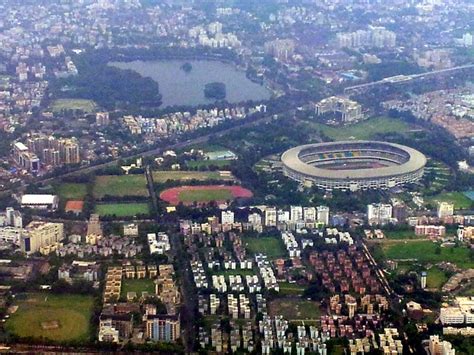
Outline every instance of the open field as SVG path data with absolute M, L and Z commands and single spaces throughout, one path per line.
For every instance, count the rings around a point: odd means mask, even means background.
M 189 160 L 191 161 L 186 161 L 186 166 L 190 168 L 196 168 L 214 166 L 221 168 L 225 167 L 229 167 L 234 162 L 231 160 Z
M 182 191 L 178 196 L 179 200 L 185 203 L 194 202 L 194 201 L 199 202 L 222 201 L 232 200 L 233 196 L 232 193 L 227 189 L 218 189 L 214 190 L 198 190 Z
M 440 248 L 439 245 L 430 241 L 421 241 L 417 240 L 413 241 L 409 240 L 400 241 L 392 240 L 386 240 L 381 245 L 385 259 L 415 259 L 422 263 L 435 263 L 443 261 L 451 262 L 462 268 L 470 268 L 474 267 L 474 261 L 471 261 L 468 249 L 463 247 L 447 248 Z M 436 253 L 438 249 L 440 253 Z
M 94 190 L 94 196 L 97 198 L 101 198 L 107 195 L 119 197 L 126 196 L 141 196 L 145 197 L 148 196 L 148 192 L 146 184 L 146 179 L 144 175 L 106 175 L 104 176 L 97 176 L 95 181 Z
M 17 301 L 18 309 L 10 318 L 6 324 L 6 329 L 10 332 L 20 337 L 32 337 L 36 338 L 43 337 L 59 342 L 75 340 L 84 341 L 88 339 L 90 335 L 89 330 L 89 322 L 93 305 L 93 298 L 89 296 L 75 295 L 55 295 L 47 293 L 37 293 L 33 294 L 28 294 L 26 299 Z
M 223 202 L 237 198 L 249 198 L 253 196 L 252 192 L 240 186 L 212 185 L 203 185 L 199 186 L 184 186 L 167 189 L 160 193 L 160 199 L 175 206 L 181 202 L 189 205 L 195 202 L 200 203 L 209 203 L 210 201 Z
M 302 300 L 298 298 L 279 298 L 270 302 L 269 307 L 269 314 L 272 316 L 279 315 L 283 315 L 284 318 L 290 321 L 304 321 L 311 320 L 315 321 L 319 319 L 320 314 L 319 305 L 318 303 L 312 301 Z
M 135 203 L 129 202 L 131 203 L 111 203 L 97 204 L 95 208 L 95 212 L 101 216 L 111 216 L 115 215 L 117 217 L 132 217 L 141 214 L 149 214 L 150 211 L 148 203 Z
M 129 279 L 123 278 L 122 281 L 121 294 L 121 298 L 126 299 L 127 292 L 136 292 L 139 298 L 143 292 L 147 292 L 152 295 L 156 294 L 155 293 L 155 285 L 153 279 Z
M 288 295 L 301 296 L 303 293 L 305 289 L 306 288 L 295 283 L 284 282 L 280 282 L 279 285 L 279 290 L 280 288 L 279 294 L 282 295 Z
M 448 278 L 445 272 L 437 267 L 434 266 L 427 270 L 427 287 L 430 288 L 439 289 L 447 282 Z
M 450 202 L 454 204 L 454 209 L 470 209 L 472 205 L 474 205 L 473 201 L 467 197 L 464 193 L 460 192 L 446 192 L 427 198 L 425 202 L 429 203 L 435 206 L 440 202 Z
M 64 110 L 79 110 L 83 111 L 87 113 L 93 112 L 97 106 L 95 102 L 91 100 L 81 99 L 58 99 L 53 102 L 50 108 L 54 113 L 60 112 Z
M 397 240 L 398 239 L 413 239 L 420 238 L 420 236 L 416 236 L 414 230 L 397 230 L 393 231 L 389 230 L 385 230 L 384 233 L 386 237 L 386 238 L 391 239 Z
M 192 180 L 197 180 L 201 181 L 210 180 L 233 180 L 228 177 L 221 177 L 221 174 L 217 171 L 210 172 L 190 171 L 153 171 L 153 178 L 154 182 L 158 183 L 162 183 L 171 180 L 187 181 Z
M 320 123 L 310 123 L 311 127 L 320 131 L 327 136 L 335 140 L 358 139 L 360 140 L 371 139 L 377 134 L 394 132 L 401 133 L 410 131 L 410 126 L 406 123 L 400 120 L 386 117 L 378 117 L 376 118 L 372 118 L 355 124 L 339 127 L 330 126 Z
M 62 183 L 57 187 L 56 192 L 59 196 L 61 200 L 82 200 L 87 194 L 87 188 L 86 184 L 76 183 Z
M 275 237 L 258 237 L 254 238 L 244 237 L 243 241 L 248 251 L 253 254 L 261 253 L 265 254 L 270 258 L 278 258 L 286 255 L 286 252 L 284 248 L 283 242 L 279 239 Z

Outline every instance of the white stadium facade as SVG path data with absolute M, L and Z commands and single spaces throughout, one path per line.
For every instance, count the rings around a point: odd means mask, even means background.
M 308 185 L 316 186 L 328 190 L 348 190 L 352 191 L 372 189 L 386 189 L 420 180 L 423 175 L 427 159 L 422 153 L 412 148 L 398 144 L 375 141 L 340 141 L 325 143 L 304 145 L 292 148 L 283 153 L 281 158 L 285 175 L 292 179 Z

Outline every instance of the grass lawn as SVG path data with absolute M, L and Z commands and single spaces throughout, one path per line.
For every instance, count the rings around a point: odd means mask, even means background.
M 61 183 L 57 188 L 56 192 L 62 200 L 83 200 L 84 198 L 87 194 L 87 186 L 86 184 L 76 183 Z
M 212 179 L 217 180 L 221 179 L 219 171 L 211 172 L 187 171 L 153 171 L 153 178 L 154 182 L 158 183 L 162 183 L 171 180 L 187 181 L 188 180 L 196 180 L 203 181 Z
M 216 166 L 220 168 L 226 167 L 230 167 L 233 161 L 231 160 L 189 160 L 191 161 L 186 161 L 186 166 L 190 168 L 198 168 L 203 167 Z
M 115 215 L 117 217 L 132 217 L 141 214 L 149 214 L 150 211 L 148 203 L 109 203 L 105 204 L 97 204 L 95 208 L 95 213 L 97 213 L 101 216 L 107 216 L 107 215 L 111 216 Z
M 184 191 L 180 192 L 178 197 L 181 202 L 187 203 L 196 201 L 199 202 L 222 201 L 233 200 L 233 196 L 231 192 L 227 189 L 217 189 L 213 190 L 192 190 Z
M 437 267 L 433 267 L 428 270 L 427 271 L 427 287 L 430 288 L 440 289 L 443 285 L 447 282 L 448 278 L 445 272 Z
M 244 237 L 243 241 L 245 244 L 248 251 L 253 254 L 261 253 L 266 254 L 269 258 L 273 259 L 285 256 L 286 255 L 286 251 L 282 242 L 281 239 L 273 237 L 258 237 L 254 238 Z
M 278 293 L 281 295 L 288 295 L 301 296 L 303 293 L 306 287 L 298 285 L 295 283 L 284 282 L 280 282 L 279 285 L 280 292 Z
M 64 110 L 81 110 L 87 113 L 93 112 L 97 107 L 96 103 L 92 100 L 80 99 L 58 99 L 53 102 L 50 108 L 54 113 L 60 112 Z
M 145 197 L 148 196 L 148 190 L 146 184 L 146 180 L 145 176 L 140 174 L 141 175 L 113 175 L 97 176 L 95 181 L 94 190 L 94 196 L 97 198 L 101 198 L 106 195 L 113 196 L 141 196 Z
M 320 123 L 312 122 L 311 124 L 312 128 L 322 131 L 325 135 L 335 140 L 357 139 L 361 140 L 373 138 L 376 134 L 395 132 L 400 133 L 406 132 L 410 130 L 410 125 L 400 120 L 386 117 L 376 117 L 378 118 L 373 118 L 354 124 L 341 127 L 333 127 Z
M 142 292 L 147 292 L 152 295 L 155 294 L 155 284 L 152 279 L 129 279 L 123 278 L 122 281 L 121 294 L 121 298 L 126 298 L 127 292 L 136 292 L 138 297 L 140 297 Z
M 426 202 L 436 206 L 438 202 L 449 202 L 454 203 L 454 209 L 470 209 L 474 202 L 470 200 L 464 193 L 460 192 L 446 192 L 448 193 L 443 193 L 430 197 L 426 198 Z
M 474 297 L 474 283 L 472 283 L 469 285 L 458 294 L 461 296 L 465 296 Z
M 386 230 L 388 231 L 384 231 L 386 238 L 391 239 L 413 239 L 420 238 L 420 237 L 415 235 L 414 230 L 406 230 L 394 231 L 390 231 Z
M 279 315 L 283 315 L 284 318 L 290 321 L 295 321 L 318 320 L 320 316 L 320 311 L 318 303 L 313 301 L 302 300 L 298 298 L 278 298 L 270 302 L 269 307 L 269 314 L 272 316 Z
M 12 314 L 6 324 L 6 329 L 10 332 L 20 337 L 33 337 L 35 338 L 44 337 L 58 342 L 76 340 L 81 341 L 86 341 L 90 336 L 89 322 L 93 305 L 93 298 L 89 296 L 77 295 L 55 295 L 47 293 L 36 293 L 34 294 L 28 294 L 26 299 L 17 301 L 18 310 Z M 45 329 L 49 324 L 54 329 Z
M 474 267 L 474 261 L 470 261 L 469 251 L 466 247 L 444 248 L 440 248 L 440 253 L 436 255 L 436 251 L 439 245 L 430 241 L 397 241 L 394 240 L 390 241 L 386 241 L 381 244 L 385 258 L 390 259 L 416 259 L 422 263 L 435 263 L 443 261 L 455 263 L 458 266 L 462 268 L 470 268 Z

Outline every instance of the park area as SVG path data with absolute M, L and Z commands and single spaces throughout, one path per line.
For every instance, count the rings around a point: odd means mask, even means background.
M 444 261 L 453 263 L 462 269 L 474 267 L 474 260 L 471 259 L 470 250 L 465 247 L 442 247 L 438 244 L 428 240 L 385 240 L 380 244 L 383 255 L 378 255 L 384 259 L 405 260 L 416 260 L 421 263 L 436 263 Z
M 197 181 L 214 180 L 233 180 L 232 176 L 222 174 L 218 171 L 208 171 L 204 172 L 196 171 L 153 171 L 153 181 L 156 183 L 162 183 L 169 180 L 180 181 L 199 180 Z
M 87 194 L 87 185 L 80 183 L 62 183 L 56 188 L 56 192 L 62 201 L 67 200 L 83 200 Z
M 286 255 L 284 245 L 281 239 L 276 237 L 271 237 L 244 237 L 243 242 L 246 248 L 251 254 L 255 254 L 262 253 L 266 255 L 271 259 L 275 259 Z
M 90 113 L 96 110 L 97 106 L 95 102 L 91 100 L 81 99 L 58 99 L 53 102 L 50 108 L 54 113 L 58 113 L 67 110 L 78 110 L 82 111 L 86 113 Z
M 29 337 L 38 338 L 43 337 L 58 342 L 73 341 L 87 341 L 90 336 L 90 319 L 93 306 L 93 298 L 89 296 L 77 295 L 55 295 L 48 293 L 36 293 L 32 294 L 24 295 L 25 297 L 17 297 L 16 306 L 18 306 L 17 310 L 12 314 L 6 324 L 6 330 L 19 337 L 24 338 Z
M 94 197 L 99 199 L 105 196 L 110 196 L 119 197 L 130 196 L 147 197 L 148 193 L 145 176 L 141 174 L 135 175 L 109 175 L 97 176 L 95 182 L 93 193 L 94 193 Z
M 470 209 L 474 204 L 472 200 L 462 192 L 445 192 L 447 193 L 442 193 L 434 196 L 426 198 L 425 202 L 430 204 L 434 206 L 437 206 L 439 202 L 448 202 L 453 203 L 456 210 L 461 209 Z
M 199 204 L 205 204 L 214 201 L 220 203 L 239 198 L 249 198 L 253 196 L 251 191 L 240 186 L 212 185 L 203 185 L 199 186 L 184 186 L 167 189 L 160 193 L 160 198 L 166 202 L 173 205 L 177 205 L 181 202 L 186 205 L 190 205 L 195 202 Z
M 292 322 L 299 322 L 318 321 L 320 316 L 319 304 L 313 301 L 303 300 L 299 298 L 278 298 L 270 302 L 269 307 L 269 314 L 272 316 L 282 315 L 284 319 L 286 319 Z
M 311 128 L 316 129 L 332 139 L 337 140 L 357 139 L 362 140 L 373 139 L 377 134 L 394 133 L 401 133 L 410 131 L 410 125 L 400 120 L 386 117 L 376 117 L 355 124 L 339 127 L 335 127 L 319 123 L 311 122 L 310 124 Z
M 131 202 L 129 203 L 109 203 L 97 204 L 95 207 L 95 212 L 101 216 L 131 217 L 138 215 L 147 215 L 150 213 L 149 204 L 147 203 L 135 203 Z
M 136 292 L 138 298 L 142 295 L 142 292 L 146 292 L 151 295 L 155 295 L 155 284 L 153 280 L 148 278 L 140 279 L 128 279 L 122 279 L 121 294 L 121 298 L 126 299 L 127 293 L 130 292 Z
M 441 288 L 448 280 L 448 278 L 445 272 L 439 268 L 435 266 L 432 267 L 426 271 L 427 273 L 427 287 L 430 289 L 441 289 Z
M 233 164 L 233 160 L 188 160 L 190 161 L 186 161 L 186 165 L 188 168 L 195 169 L 212 167 L 216 167 L 220 168 L 229 167 Z
M 305 290 L 306 288 L 303 286 L 299 285 L 295 283 L 285 282 L 280 282 L 278 283 L 279 287 L 279 294 L 284 296 L 288 295 L 297 296 L 301 296 Z

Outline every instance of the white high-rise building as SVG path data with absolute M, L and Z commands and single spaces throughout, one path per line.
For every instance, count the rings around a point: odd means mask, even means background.
M 429 351 L 431 355 L 455 355 L 455 349 L 453 349 L 452 345 L 450 342 L 446 341 L 442 341 L 440 340 L 438 335 L 431 335 L 429 341 Z
M 295 222 L 303 220 L 303 210 L 302 206 L 290 206 L 290 220 L 293 222 Z
M 329 225 L 329 207 L 323 206 L 318 206 L 317 209 L 317 222 L 322 223 L 324 223 L 324 225 Z
M 265 211 L 265 225 L 268 226 L 276 226 L 277 224 L 277 211 L 275 207 L 267 207 Z
M 440 219 L 451 216 L 453 216 L 454 212 L 454 204 L 447 202 L 440 202 L 438 205 L 437 214 Z
M 223 24 L 219 22 L 213 22 L 208 25 L 208 30 L 210 34 L 214 35 L 222 32 Z
M 287 211 L 279 209 L 277 212 L 277 219 L 279 223 L 288 223 L 290 220 L 290 215 L 289 211 Z
M 473 37 L 471 33 L 465 33 L 462 38 L 462 42 L 463 46 L 468 47 L 472 47 L 473 45 Z
M 222 211 L 221 216 L 221 223 L 224 224 L 233 224 L 234 222 L 234 212 L 230 211 Z
M 262 223 L 262 218 L 260 214 L 258 213 L 253 213 L 248 215 L 248 221 L 251 225 L 256 226 L 260 226 Z
M 422 272 L 421 273 L 421 281 L 420 279 L 421 284 L 421 288 L 424 289 L 426 288 L 427 277 L 427 273 L 424 271 Z
M 381 225 L 389 223 L 392 217 L 392 206 L 389 204 L 375 203 L 367 205 L 367 216 L 368 224 L 373 225 Z
M 311 223 L 315 222 L 317 218 L 317 214 L 316 209 L 315 207 L 304 207 L 303 210 L 303 218 L 306 223 Z

